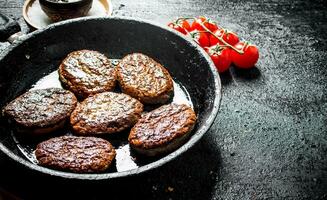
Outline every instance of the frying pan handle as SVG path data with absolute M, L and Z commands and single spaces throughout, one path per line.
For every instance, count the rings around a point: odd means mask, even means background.
M 10 39 L 10 37 L 16 34 L 20 33 L 21 29 L 17 21 L 13 21 L 15 20 L 9 18 L 1 13 L 0 14 L 0 42 L 4 42 L 8 40 L 8 41 L 12 42 L 13 39 Z

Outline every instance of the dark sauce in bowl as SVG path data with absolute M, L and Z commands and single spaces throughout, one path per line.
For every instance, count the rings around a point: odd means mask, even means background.
M 68 19 L 86 16 L 89 11 L 91 8 L 93 0 L 39 0 L 39 1 L 41 8 L 46 15 L 54 22 L 63 20 Z
M 83 1 L 81 0 L 46 0 L 54 3 L 72 3 L 80 1 Z

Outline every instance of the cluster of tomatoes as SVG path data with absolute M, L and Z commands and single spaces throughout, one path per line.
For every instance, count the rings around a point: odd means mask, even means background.
M 168 24 L 168 26 L 186 35 L 191 37 L 195 41 L 209 54 L 216 67 L 220 73 L 227 71 L 232 63 L 237 67 L 245 69 L 252 68 L 258 62 L 259 56 L 258 48 L 246 41 L 240 41 L 240 40 L 237 34 L 218 26 L 216 23 L 209 19 L 203 16 L 196 18 L 179 18 L 175 21 Z M 191 19 L 192 23 L 188 23 Z

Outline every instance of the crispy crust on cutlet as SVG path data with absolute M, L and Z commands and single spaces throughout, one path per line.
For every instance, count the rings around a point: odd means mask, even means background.
M 63 60 L 58 69 L 59 77 L 65 88 L 70 90 L 79 97 L 85 98 L 91 94 L 94 94 L 107 91 L 111 91 L 115 88 L 116 82 L 116 70 L 109 59 L 104 55 L 96 51 L 86 50 L 80 50 L 72 52 Z
M 41 135 L 52 132 L 59 129 L 63 128 L 66 123 L 66 120 L 63 120 L 57 123 L 58 124 L 50 125 L 45 127 L 33 128 L 25 128 L 27 127 L 18 126 L 16 127 L 17 131 L 17 132 L 22 133 L 26 133 L 34 135 Z
M 141 154 L 147 156 L 156 156 L 162 154 L 169 153 L 173 151 L 179 147 L 186 142 L 190 135 L 190 132 L 189 132 L 179 137 L 174 139 L 169 143 L 166 145 L 164 145 L 149 149 L 146 149 L 142 147 L 133 146 L 133 150 L 134 150 L 139 154 Z M 192 128 L 194 127 L 190 127 L 190 130 L 194 129 Z
M 146 104 L 162 104 L 167 102 L 173 95 L 173 81 L 168 71 L 160 64 L 151 58 L 143 54 L 139 53 L 134 53 L 126 56 L 121 60 L 117 67 L 117 77 L 120 86 L 123 92 L 130 95 L 135 98 Z
M 32 90 L 23 94 L 9 103 L 3 110 L 4 115 L 9 118 L 9 121 L 14 123 L 18 127 L 18 131 L 23 132 L 27 132 L 39 134 L 47 133 L 62 127 L 67 119 L 75 108 L 77 103 L 77 100 L 75 96 L 72 92 L 63 89 L 57 88 L 50 88 L 46 89 Z
M 101 138 L 89 137 L 65 136 L 60 137 L 52 138 L 37 145 L 35 155 L 40 165 L 51 168 L 80 173 L 93 172 L 101 172 L 107 169 L 111 164 L 115 157 L 116 153 L 114 147 L 107 141 Z
M 71 115 L 70 122 L 72 126 L 75 133 L 79 135 L 89 135 L 108 134 L 122 131 L 123 130 L 134 125 L 138 120 L 141 116 L 143 109 L 143 104 L 128 95 L 124 94 L 120 94 L 112 92 L 104 92 L 91 96 L 87 98 L 82 102 L 78 105 Z
M 131 130 L 128 140 L 132 148 L 138 152 L 146 155 L 151 156 L 157 155 L 163 153 L 167 153 L 172 151 L 177 148 L 184 143 L 186 139 L 192 130 L 195 124 L 196 120 L 196 115 L 190 106 L 174 104 L 168 104 L 160 107 L 144 115 L 135 125 Z

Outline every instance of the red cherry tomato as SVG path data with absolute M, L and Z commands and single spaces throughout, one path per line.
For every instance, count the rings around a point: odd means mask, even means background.
M 240 42 L 235 45 L 235 48 L 239 50 L 240 50 L 243 48 L 244 53 L 242 54 L 240 54 L 234 50 L 231 50 L 231 57 L 232 61 L 237 67 L 242 68 L 249 68 L 254 67 L 254 66 L 257 62 L 259 58 L 259 52 L 257 47 L 248 43 Z
M 214 45 L 216 46 L 206 47 L 205 49 L 208 54 L 209 54 L 217 69 L 220 73 L 224 72 L 228 70 L 231 64 L 230 53 L 230 49 L 225 47 L 221 47 L 218 45 Z
M 178 19 L 180 20 L 177 20 L 174 22 L 169 23 L 168 26 L 186 35 L 191 29 L 190 25 L 188 21 L 183 19 Z
M 193 31 L 189 33 L 191 37 L 192 37 L 194 41 L 198 43 L 202 48 L 207 47 L 210 45 L 209 38 L 205 32 L 201 32 L 194 30 L 196 31 Z
M 234 45 L 238 43 L 239 42 L 239 38 L 236 34 L 232 32 L 227 30 L 228 29 L 219 29 L 213 32 L 216 36 L 222 38 L 226 42 L 231 45 Z M 218 44 L 224 45 L 223 44 L 221 41 L 211 34 L 210 33 L 210 38 L 209 38 L 211 47 L 212 46 Z
M 205 30 L 201 24 L 202 24 L 210 30 L 210 31 L 214 32 L 215 30 L 219 29 L 215 22 L 214 22 L 211 20 L 206 18 L 206 17 L 201 16 L 197 18 L 195 19 L 197 20 L 194 20 L 191 26 L 191 28 L 192 32 L 194 30 L 205 31 Z

